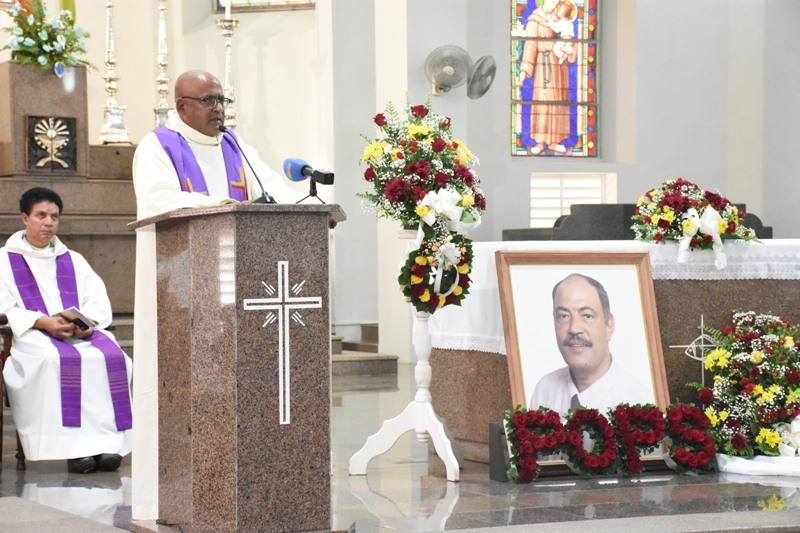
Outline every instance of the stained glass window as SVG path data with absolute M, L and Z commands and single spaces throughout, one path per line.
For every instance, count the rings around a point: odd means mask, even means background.
M 597 84 L 597 0 L 511 0 L 512 155 L 584 157 L 596 157 L 598 153 L 597 125 L 598 113 Z

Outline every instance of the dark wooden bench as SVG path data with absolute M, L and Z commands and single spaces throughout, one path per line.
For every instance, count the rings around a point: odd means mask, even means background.
M 0 337 L 2 337 L 2 351 L 0 351 L 0 401 L 8 400 L 4 388 L 4 384 L 2 374 L 2 370 L 7 359 L 10 355 L 11 344 L 12 340 L 12 333 L 10 328 L 7 324 L 7 319 L 6 315 L 0 313 Z M 17 446 L 16 457 L 17 461 L 16 470 L 26 470 L 25 456 L 21 443 L 18 432 L 16 434 Z M 0 408 L 0 456 L 2 456 L 3 445 L 2 441 L 2 437 L 4 426 L 3 413 L 3 409 Z

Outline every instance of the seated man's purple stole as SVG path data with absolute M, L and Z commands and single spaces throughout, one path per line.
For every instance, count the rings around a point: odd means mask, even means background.
M 186 140 L 181 134 L 166 127 L 155 129 L 155 134 L 171 161 L 178 175 L 182 191 L 209 194 L 205 179 L 195 156 Z M 225 164 L 228 184 L 229 197 L 238 201 L 243 201 L 247 199 L 247 191 L 242 156 L 233 138 L 234 133 L 229 130 L 223 134 L 221 146 Z
M 118 345 L 102 331 L 94 330 L 92 334 L 84 340 L 89 342 L 104 354 L 116 425 L 119 431 L 132 428 L 132 416 L 124 353 Z M 56 348 L 60 356 L 62 422 L 64 426 L 81 427 L 81 356 L 75 346 L 63 340 L 57 339 L 47 332 L 42 330 Z M 50 316 L 38 286 L 27 262 L 21 254 L 8 252 L 9 259 L 15 282 L 26 309 L 43 313 Z M 56 270 L 57 284 L 64 309 L 71 307 L 80 308 L 74 267 L 69 251 L 56 258 Z

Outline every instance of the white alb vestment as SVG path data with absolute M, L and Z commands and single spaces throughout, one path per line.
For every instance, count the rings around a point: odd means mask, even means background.
M 621 403 L 627 403 L 631 405 L 648 403 L 655 404 L 655 397 L 652 388 L 648 389 L 638 380 L 617 363 L 616 359 L 612 359 L 611 367 L 601 378 L 582 392 L 578 391 L 571 377 L 568 366 L 558 369 L 542 377 L 536 386 L 530 400 L 529 409 L 536 409 L 541 406 L 545 406 L 562 414 L 567 413 L 571 406 L 572 396 L 576 395 L 581 407 L 598 409 L 603 414 L 609 409 L 615 407 Z
M 13 333 L 11 356 L 7 361 L 3 373 L 14 419 L 27 460 L 50 460 L 76 458 L 108 453 L 123 455 L 130 453 L 132 444 L 131 430 L 118 431 L 107 374 L 105 356 L 90 343 L 76 338 L 71 341 L 81 354 L 81 427 L 65 427 L 62 423 L 60 372 L 60 358 L 57 349 L 43 332 L 32 328 L 36 320 L 45 315 L 25 308 L 16 285 L 7 252 L 19 253 L 24 257 L 37 283 L 48 312 L 54 314 L 64 309 L 56 279 L 56 257 L 67 251 L 67 247 L 55 236 L 49 247 L 35 248 L 24 239 L 25 231 L 19 231 L 10 237 L 5 247 L 0 248 L 0 313 L 5 313 Z M 112 311 L 104 283 L 80 253 L 70 251 L 75 271 L 81 313 L 97 322 L 96 330 L 106 328 L 112 320 Z M 129 388 L 132 372 L 131 359 L 125 354 Z M 104 332 L 109 337 L 113 339 L 112 333 Z
M 134 344 L 136 351 L 135 381 L 133 415 L 137 422 L 132 459 L 132 517 L 136 520 L 153 520 L 158 518 L 158 412 L 156 266 L 156 241 L 154 225 L 137 229 L 134 325 Z M 204 177 L 209 194 L 182 192 L 177 172 L 154 132 L 148 133 L 137 147 L 133 162 L 133 179 L 137 202 L 137 218 L 142 219 L 183 207 L 204 207 L 235 202 L 229 198 L 226 169 L 221 146 L 222 133 L 210 138 L 183 123 L 175 111 L 170 111 L 166 127 L 181 134 L 185 138 L 196 158 Z M 280 203 L 294 203 L 302 197 L 301 193 L 288 187 L 282 177 L 261 161 L 256 151 L 237 136 L 239 144 L 246 157 L 256 170 L 267 192 Z M 248 199 L 259 198 L 262 192 L 247 163 L 243 158 Z

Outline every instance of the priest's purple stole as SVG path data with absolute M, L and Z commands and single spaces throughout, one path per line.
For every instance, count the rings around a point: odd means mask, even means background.
M 185 138 L 180 133 L 165 127 L 154 130 L 155 134 L 171 161 L 177 173 L 182 191 L 187 192 L 196 192 L 208 195 L 208 189 L 205 178 L 194 154 Z M 229 197 L 238 201 L 243 201 L 247 199 L 247 191 L 242 156 L 233 138 L 234 133 L 229 130 L 223 134 L 221 145 L 227 176 Z
M 84 340 L 91 343 L 104 354 L 112 401 L 117 429 L 121 431 L 132 428 L 132 416 L 124 353 L 119 346 L 104 333 L 95 329 L 92 334 Z M 62 425 L 70 427 L 81 427 L 81 355 L 74 345 L 54 337 L 45 331 L 40 331 L 48 337 L 59 353 L 60 359 L 62 418 Z M 21 254 L 7 252 L 15 281 L 24 305 L 27 310 L 40 312 L 49 315 L 40 290 L 25 258 Z M 64 309 L 71 307 L 80 308 L 74 267 L 69 251 L 56 257 L 56 279 Z

